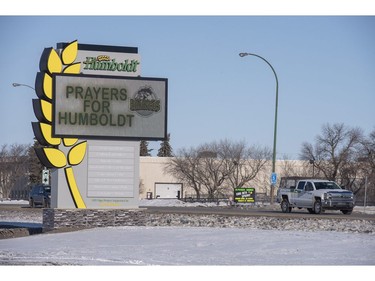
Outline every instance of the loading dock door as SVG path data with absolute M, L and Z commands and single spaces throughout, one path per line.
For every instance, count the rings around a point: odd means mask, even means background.
M 182 183 L 155 183 L 155 198 L 176 199 L 182 196 Z

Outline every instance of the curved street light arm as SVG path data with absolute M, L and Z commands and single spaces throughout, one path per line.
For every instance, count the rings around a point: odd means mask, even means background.
M 12 86 L 15 87 L 23 86 L 33 89 L 35 92 L 35 88 L 31 87 L 30 85 L 17 83 L 12 83 Z

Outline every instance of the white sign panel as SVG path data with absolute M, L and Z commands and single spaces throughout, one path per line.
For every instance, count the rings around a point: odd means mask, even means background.
M 118 146 L 112 146 L 90 145 L 88 152 L 89 163 L 88 166 L 88 170 L 87 197 L 104 197 L 108 198 L 127 197 L 134 197 L 134 186 L 135 182 L 134 175 L 134 147 Z

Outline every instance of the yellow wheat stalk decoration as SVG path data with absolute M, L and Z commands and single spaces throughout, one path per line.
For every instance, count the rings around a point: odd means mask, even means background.
M 72 167 L 80 164 L 83 160 L 86 153 L 87 141 L 83 141 L 79 143 L 77 138 L 56 138 L 52 137 L 52 104 L 53 96 L 52 73 L 59 73 L 80 74 L 80 63 L 75 63 L 78 51 L 78 41 L 73 41 L 64 48 L 59 56 L 57 52 L 52 48 L 45 49 L 41 59 L 40 68 L 41 72 L 37 76 L 37 81 L 41 86 L 41 91 L 37 91 L 40 100 L 35 100 L 37 105 L 38 110 L 35 110 L 35 104 L 33 110 L 39 112 L 38 120 L 42 122 L 33 124 L 33 130 L 38 132 L 39 138 L 42 138 L 42 143 L 46 146 L 37 151 L 37 155 L 43 164 L 50 168 L 64 168 L 65 175 L 70 192 L 76 208 L 87 208 L 83 200 L 76 182 Z M 62 144 L 66 147 L 71 147 L 66 155 L 57 147 Z

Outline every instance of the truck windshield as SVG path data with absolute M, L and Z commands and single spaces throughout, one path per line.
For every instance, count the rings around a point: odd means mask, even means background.
M 317 190 L 322 189 L 340 189 L 342 188 L 335 183 L 333 182 L 316 182 L 314 183 Z

